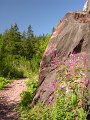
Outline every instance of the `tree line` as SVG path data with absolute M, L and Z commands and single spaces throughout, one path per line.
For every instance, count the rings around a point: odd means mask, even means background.
M 43 53 L 45 49 L 50 38 L 50 36 L 49 34 L 36 36 L 33 31 L 31 25 L 28 26 L 27 31 L 25 31 L 22 33 L 20 32 L 18 27 L 16 23 L 14 25 L 10 25 L 12 26 L 4 32 L 0 34 L 0 76 L 6 77 L 13 78 L 23 77 L 26 69 L 26 72 L 28 68 L 32 71 L 37 72 L 35 71 L 39 71 L 38 70 Z M 25 66 L 27 67 L 25 70 Z

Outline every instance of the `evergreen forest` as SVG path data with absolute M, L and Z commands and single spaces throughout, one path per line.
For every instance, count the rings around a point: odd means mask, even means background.
M 36 36 L 33 31 L 31 25 L 28 26 L 27 31 L 25 31 L 22 33 L 20 32 L 18 27 L 16 23 L 14 25 L 10 25 L 12 26 L 4 32 L 0 34 L 0 77 L 8 78 L 9 79 L 13 79 L 27 77 L 30 73 L 31 72 L 38 72 L 41 59 L 48 42 L 50 37 L 50 35 L 42 35 Z

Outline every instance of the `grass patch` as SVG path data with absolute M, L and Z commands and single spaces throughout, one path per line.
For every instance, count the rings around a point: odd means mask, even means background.
M 29 106 L 32 101 L 33 98 L 36 90 L 38 86 L 38 74 L 34 73 L 30 73 L 29 75 L 29 79 L 26 84 L 27 84 L 27 91 L 22 92 L 21 97 L 21 101 L 20 105 L 16 108 L 16 111 L 19 112 L 20 116 L 19 120 L 29 120 L 29 114 L 30 106 Z
M 22 96 L 22 100 L 20 105 L 18 109 L 18 111 L 20 114 L 21 115 L 19 120 L 86 120 L 87 114 L 86 108 L 88 104 L 88 96 L 87 85 L 86 83 L 88 80 L 85 75 L 86 71 L 87 71 L 86 67 L 85 67 L 82 59 L 80 59 L 84 56 L 79 56 L 78 54 L 69 58 L 73 58 L 64 63 L 59 65 L 60 66 L 60 70 L 57 73 L 58 77 L 56 81 L 55 82 L 59 83 L 57 84 L 57 88 L 55 92 L 56 102 L 52 104 L 54 105 L 44 105 L 41 103 L 37 103 L 34 107 L 30 108 L 29 106 L 35 93 L 36 89 L 38 85 L 37 78 L 38 75 L 36 74 L 31 74 L 30 79 L 27 83 L 28 91 L 23 93 Z M 73 68 L 72 70 L 72 66 L 73 64 Z M 71 63 L 72 61 L 72 65 Z
M 10 84 L 10 80 L 7 79 L 3 77 L 0 77 L 0 90 L 2 90 L 9 82 Z

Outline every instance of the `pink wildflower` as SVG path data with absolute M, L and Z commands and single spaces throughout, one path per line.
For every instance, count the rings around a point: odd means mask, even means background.
M 72 60 L 70 60 L 69 63 L 70 68 L 74 68 L 76 65 L 76 61 Z
M 55 82 L 50 82 L 50 89 L 53 91 L 55 91 L 57 87 L 57 81 L 53 81 Z
M 59 65 L 61 62 L 58 60 L 53 60 L 52 62 L 51 60 L 51 65 L 54 66 L 55 65 Z
M 49 104 L 50 103 L 53 101 L 54 97 L 52 96 L 50 96 L 48 100 Z
M 75 80 L 75 82 L 79 83 L 83 83 L 82 84 L 81 86 L 83 87 L 87 87 L 89 83 L 89 80 L 88 79 L 85 79 L 81 80 Z
M 87 87 L 89 83 L 89 80 L 88 79 L 84 79 L 80 82 L 82 83 Z
M 67 86 L 63 85 L 62 84 L 61 89 L 65 89 L 66 87 Z

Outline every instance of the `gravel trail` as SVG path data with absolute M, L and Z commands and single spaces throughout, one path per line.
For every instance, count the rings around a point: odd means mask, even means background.
M 6 86 L 4 90 L 0 91 L 0 120 L 18 120 L 18 113 L 15 112 L 14 108 L 17 106 L 21 99 L 20 96 L 21 93 L 26 90 L 26 83 L 25 83 L 27 79 L 21 79 L 19 80 L 15 80 L 10 84 Z

